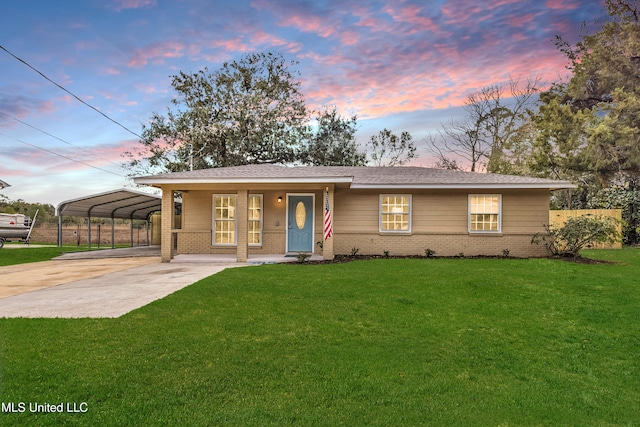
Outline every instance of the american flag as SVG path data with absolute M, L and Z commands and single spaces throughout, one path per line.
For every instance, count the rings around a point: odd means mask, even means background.
M 326 195 L 325 209 L 324 222 L 324 240 L 327 240 L 330 236 L 331 238 L 333 233 L 332 230 L 332 221 L 331 214 L 329 206 L 329 194 L 327 190 Z

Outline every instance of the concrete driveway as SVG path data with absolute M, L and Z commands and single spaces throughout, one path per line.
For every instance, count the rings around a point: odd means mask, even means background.
M 50 261 L 24 264 L 0 268 L 0 317 L 57 318 L 78 318 L 82 317 L 99 318 L 109 318 L 118 317 L 158 299 L 162 298 L 197 281 L 230 267 L 236 267 L 246 265 L 237 263 L 160 263 L 159 257 L 137 256 L 121 258 L 105 252 L 101 258 L 96 250 L 89 259 L 68 259 L 63 257 Z

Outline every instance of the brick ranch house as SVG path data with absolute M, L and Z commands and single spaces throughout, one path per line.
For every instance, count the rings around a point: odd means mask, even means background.
M 235 254 L 238 261 L 245 262 L 252 255 L 278 254 L 306 252 L 322 255 L 324 259 L 332 259 L 335 254 L 350 254 L 354 247 L 361 254 L 419 255 L 430 249 L 440 256 L 468 255 L 501 255 L 505 249 L 514 257 L 545 256 L 545 248 L 529 243 L 534 233 L 542 231 L 549 218 L 549 197 L 552 190 L 575 188 L 570 182 L 527 177 L 443 170 L 418 167 L 351 167 L 327 166 L 289 167 L 265 164 L 209 169 L 134 178 L 135 183 L 160 188 L 162 192 L 162 262 L 168 262 L 177 254 Z M 182 197 L 181 226 L 174 226 L 174 200 L 178 192 Z M 327 204 L 332 218 L 332 236 L 325 239 L 323 231 Z

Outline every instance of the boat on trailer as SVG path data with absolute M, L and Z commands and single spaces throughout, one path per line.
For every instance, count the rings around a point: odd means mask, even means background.
M 1 249 L 6 241 L 21 241 L 27 244 L 29 243 L 31 232 L 35 223 L 35 218 L 38 212 L 37 211 L 33 219 L 22 214 L 16 214 L 0 213 L 0 247 Z

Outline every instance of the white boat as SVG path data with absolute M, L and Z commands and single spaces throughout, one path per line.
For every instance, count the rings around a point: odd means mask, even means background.
M 14 214 L 0 213 L 0 249 L 4 246 L 5 241 L 19 240 L 28 243 L 31 232 L 35 221 L 28 217 L 22 214 Z

